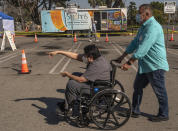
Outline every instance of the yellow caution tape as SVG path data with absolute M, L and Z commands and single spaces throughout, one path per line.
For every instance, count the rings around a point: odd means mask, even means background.
M 47 35 L 52 36 L 72 36 L 72 34 L 62 33 L 58 32 L 60 33 L 55 32 L 57 33 L 49 33 L 35 32 L 15 32 L 15 34 L 25 36 L 31 35 L 35 35 L 35 33 L 38 35 L 45 36 L 49 36 Z M 98 32 L 96 33 L 76 33 L 77 36 L 86 35 L 92 34 L 90 35 L 94 34 L 98 37 L 100 37 L 102 35 L 107 35 L 105 34 L 112 35 L 132 35 L 137 33 L 137 31 L 131 32 L 132 31 L 128 32 L 117 32 L 103 33 Z M 168 34 L 169 32 L 171 35 L 172 31 L 173 30 L 168 30 Z M 177 34 L 178 32 L 178 31 L 173 31 L 174 34 Z M 165 30 L 164 29 L 164 33 L 167 34 L 167 31 Z M 0 32 L 0 33 L 4 33 L 5 32 Z M 74 34 L 73 35 L 74 37 Z

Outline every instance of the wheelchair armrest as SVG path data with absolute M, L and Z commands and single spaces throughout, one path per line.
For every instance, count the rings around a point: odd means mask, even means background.
M 110 81 L 108 80 L 95 80 L 93 84 L 93 86 L 111 86 L 112 85 Z

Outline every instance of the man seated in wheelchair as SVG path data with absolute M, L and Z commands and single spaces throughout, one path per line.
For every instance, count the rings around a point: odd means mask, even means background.
M 84 47 L 84 54 L 79 54 L 71 52 L 65 51 L 58 51 L 50 52 L 49 55 L 52 55 L 61 54 L 73 59 L 76 60 L 86 63 L 86 69 L 84 73 L 77 72 L 70 74 L 72 73 L 67 72 L 63 72 L 60 74 L 64 77 L 68 77 L 69 79 L 68 83 L 67 83 L 65 95 L 66 99 L 66 102 L 60 103 L 58 103 L 58 105 L 61 111 L 63 111 L 66 109 L 72 108 L 73 112 L 73 116 L 77 116 L 79 113 L 79 111 L 72 105 L 77 105 L 77 97 L 80 96 L 81 91 L 82 89 L 82 93 L 89 94 L 90 94 L 90 89 L 91 83 L 95 81 L 96 80 L 110 80 L 110 75 L 111 67 L 108 61 L 102 56 L 101 55 L 99 50 L 93 43 L 92 45 L 88 45 Z

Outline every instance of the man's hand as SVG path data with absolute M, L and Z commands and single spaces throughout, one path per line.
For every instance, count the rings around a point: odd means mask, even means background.
M 127 63 L 126 63 L 122 65 L 121 68 L 122 70 L 126 71 L 132 66 Z
M 61 72 L 61 75 L 64 77 L 68 76 L 69 72 Z
M 53 56 L 57 54 L 57 52 L 55 51 L 47 53 L 51 56 Z

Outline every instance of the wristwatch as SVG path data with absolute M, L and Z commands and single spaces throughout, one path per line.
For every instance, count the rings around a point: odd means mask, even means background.
M 131 65 L 133 64 L 129 61 L 127 61 L 128 66 L 129 65 Z

